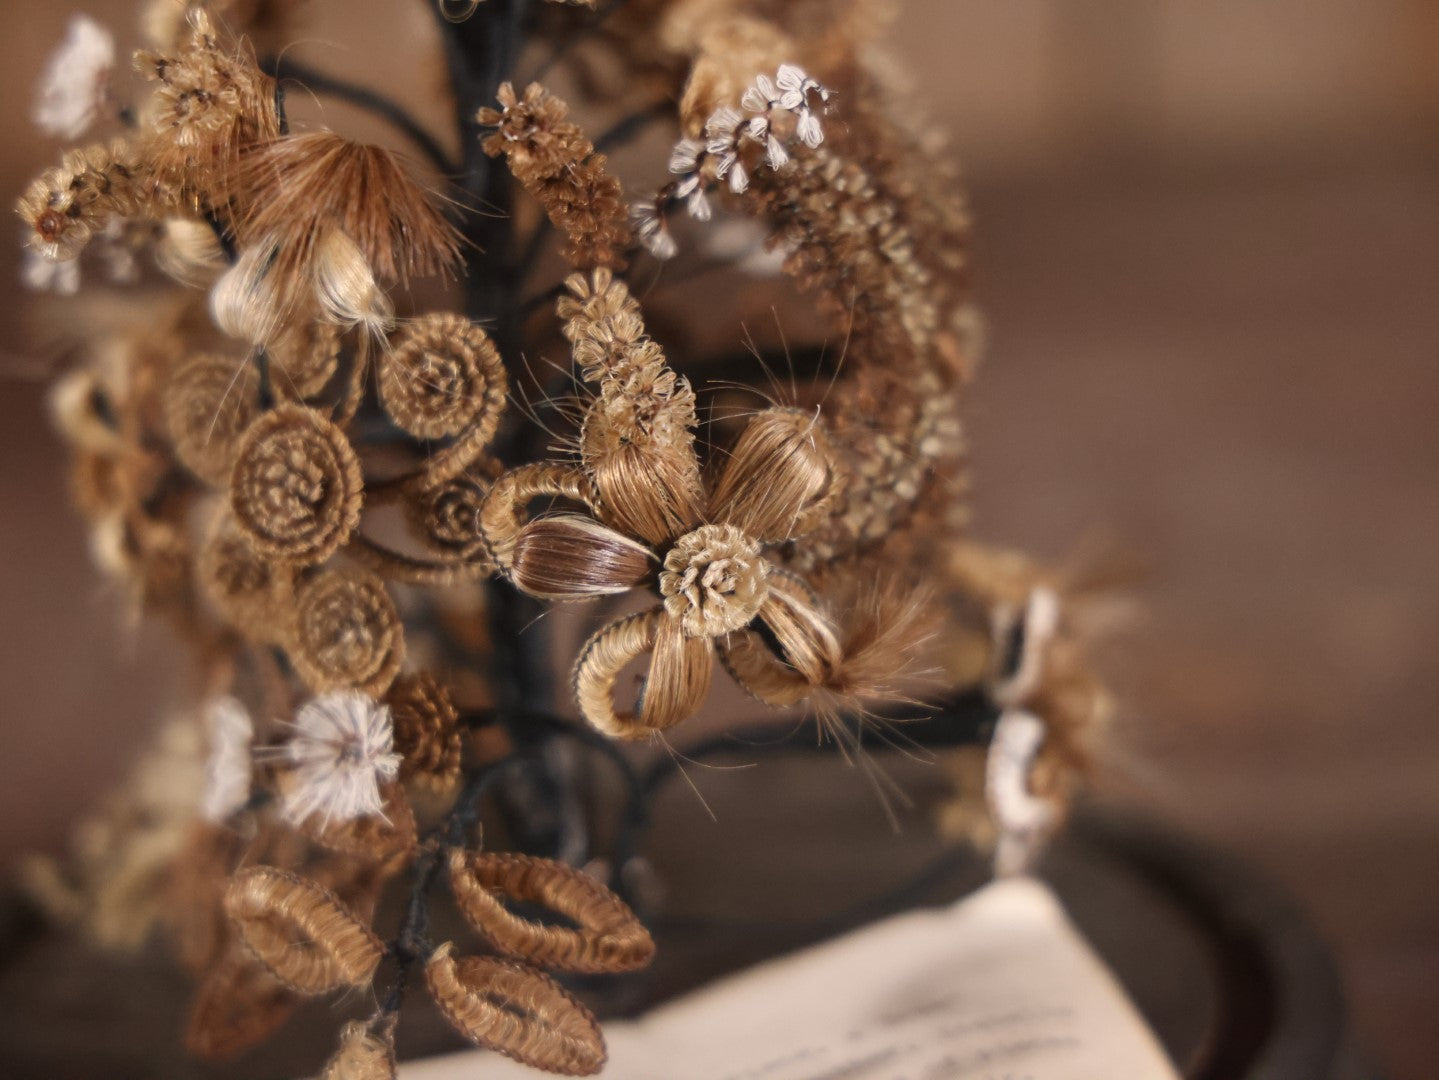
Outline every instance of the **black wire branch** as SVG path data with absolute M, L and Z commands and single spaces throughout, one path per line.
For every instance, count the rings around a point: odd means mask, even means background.
M 298 82 L 314 92 L 347 102 L 385 120 L 408 138 L 441 173 L 448 177 L 456 175 L 460 168 L 436 138 L 405 108 L 377 91 L 322 72 L 292 58 L 267 57 L 260 61 L 260 68 L 279 82 L 289 79 Z

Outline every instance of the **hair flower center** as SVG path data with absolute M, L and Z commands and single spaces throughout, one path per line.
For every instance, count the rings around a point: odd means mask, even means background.
M 667 613 L 679 620 L 684 631 L 689 637 L 712 637 L 742 628 L 754 618 L 768 593 L 768 569 L 757 542 L 736 527 L 728 525 L 704 525 L 680 537 L 666 555 L 658 583 Z

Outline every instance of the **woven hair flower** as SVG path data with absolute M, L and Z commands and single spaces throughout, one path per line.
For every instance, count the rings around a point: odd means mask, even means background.
M 837 482 L 828 443 L 816 417 L 795 409 L 770 408 L 755 415 L 738 439 L 718 480 L 706 487 L 694 447 L 695 399 L 687 381 L 675 374 L 645 332 L 636 304 L 623 283 L 602 271 L 568 279 L 571 295 L 558 305 L 579 367 L 588 380 L 600 384 L 580 430 L 579 464 L 547 463 L 513 469 L 496 482 L 481 512 L 481 526 L 497 565 L 521 591 L 550 600 L 576 600 L 648 586 L 661 598 L 657 606 L 606 625 L 584 645 L 573 673 L 576 697 L 586 720 L 607 734 L 632 738 L 673 726 L 697 710 L 709 689 L 716 651 L 751 690 L 746 673 L 757 673 L 752 628 L 761 625 L 782 654 L 773 658 L 815 686 L 823 685 L 843 659 L 837 634 L 806 584 L 774 561 L 768 550 L 802 537 L 816 524 Z M 645 689 L 635 710 L 623 710 L 614 701 L 615 683 L 627 664 L 649 654 Z M 588 514 L 556 513 L 526 519 L 527 503 L 541 496 L 560 496 L 584 505 Z
M 283 813 L 292 822 L 301 823 L 318 814 L 325 825 L 383 813 L 384 801 L 381 786 L 396 778 L 401 759 L 393 749 L 393 725 L 388 708 L 355 691 L 324 694 L 302 706 L 295 716 L 293 733 L 283 752 L 285 761 L 292 767 L 291 783 L 284 793 Z

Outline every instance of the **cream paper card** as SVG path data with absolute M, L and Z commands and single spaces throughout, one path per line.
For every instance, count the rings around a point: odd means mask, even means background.
M 1073 927 L 1049 888 L 1031 879 L 1000 880 L 945 909 L 906 913 L 810 949 L 741 972 L 634 1021 L 607 1025 L 608 1080 L 1178 1080 L 1177 1073 L 1109 971 Z M 539 1075 L 492 1053 L 474 1051 L 402 1066 L 400 1080 L 533 1080 Z

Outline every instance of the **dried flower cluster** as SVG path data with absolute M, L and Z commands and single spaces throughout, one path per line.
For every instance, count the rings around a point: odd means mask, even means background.
M 183 814 L 126 815 L 71 881 L 52 866 L 31 875 L 38 890 L 95 926 L 106 903 L 145 912 L 108 936 L 133 940 L 163 911 L 183 963 L 200 979 L 187 1038 L 196 1054 L 227 1057 L 270 1035 L 303 997 L 378 986 L 374 1015 L 346 1027 L 323 1077 L 394 1077 L 394 1030 L 419 968 L 434 1005 L 464 1038 L 545 1070 L 593 1074 L 606 1058 L 596 1017 L 560 980 L 564 973 L 620 973 L 646 965 L 655 943 L 610 887 L 550 857 L 569 846 L 511 816 L 498 832 L 517 852 L 490 850 L 478 828 L 497 791 L 511 810 L 527 798 L 509 767 L 552 769 L 545 740 L 580 736 L 624 761 L 603 739 L 658 740 L 704 708 L 715 679 L 729 678 L 763 705 L 806 708 L 848 750 L 866 718 L 930 699 L 982 691 L 1000 713 L 987 780 L 1003 870 L 1024 864 L 1056 821 L 1105 704 L 1059 611 L 1060 582 L 1024 561 L 964 540 L 962 397 L 977 364 L 980 333 L 967 291 L 968 216 L 926 130 L 865 62 L 866 6 L 670 1 L 610 12 L 582 2 L 513 21 L 509 4 L 438 5 L 436 28 L 462 114 L 459 160 L 378 90 L 311 74 L 316 89 L 373 109 L 430 160 L 423 174 L 394 149 L 290 122 L 275 47 L 293 33 L 284 1 L 209 0 L 176 18 L 152 4 L 131 83 L 117 75 L 109 32 L 79 19 L 46 74 L 34 116 L 45 131 L 71 138 L 99 127 L 101 142 L 68 151 L 20 199 L 32 284 L 74 294 L 83 359 L 55 385 L 55 418 L 72 448 L 74 497 L 91 528 L 96 558 L 136 613 L 166 616 L 194 650 L 208 696 L 191 727 Z M 750 288 L 809 339 L 754 351 L 761 370 L 792 362 L 790 385 L 738 417 L 702 407 L 766 388 L 745 354 L 713 348 L 744 333 L 723 301 Z M 714 271 L 675 236 L 726 216 L 764 239 L 790 281 L 745 282 L 753 250 L 732 261 L 728 290 L 688 290 L 686 274 Z M 144 282 L 121 320 L 88 318 L 79 259 Z M 515 92 L 516 55 L 525 41 L 574 66 L 575 108 L 538 82 Z M 444 892 L 488 951 L 428 939 L 428 913 Z M 591 621 L 574 656 L 554 654 L 542 614 L 563 603 Z M 670 156 L 618 164 L 622 142 L 669 115 Z M 573 722 L 554 715 L 547 675 L 570 666 Z M 409 890 L 398 926 L 374 919 L 384 889 Z M 622 275 L 671 260 L 642 290 Z

